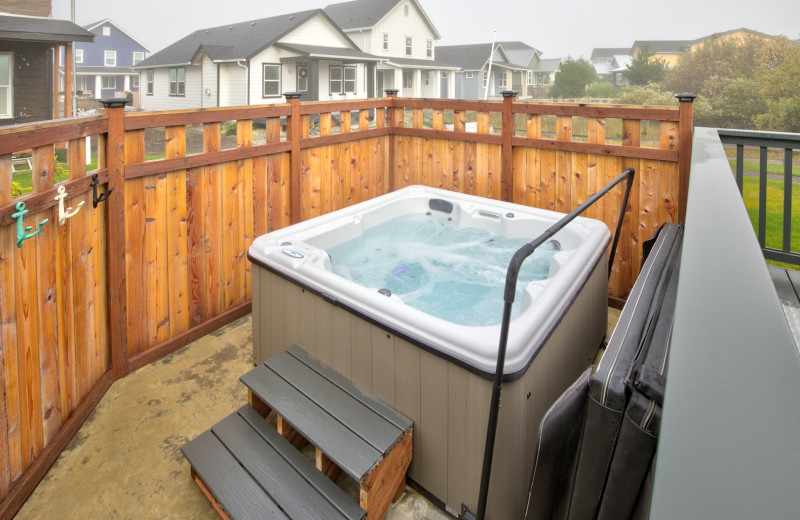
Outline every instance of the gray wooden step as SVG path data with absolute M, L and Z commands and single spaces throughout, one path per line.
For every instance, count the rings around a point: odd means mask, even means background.
M 305 438 L 344 471 L 358 482 L 362 482 L 371 471 L 411 428 L 412 421 L 343 377 L 296 346 L 292 346 L 242 376 L 241 380 L 255 396 L 278 414 Z
M 184 446 L 183 451 L 197 476 L 211 494 L 212 504 L 215 500 L 230 519 L 318 519 L 322 520 L 363 519 L 367 513 L 330 480 L 317 470 L 314 464 L 282 437 L 250 406 L 245 405 Z

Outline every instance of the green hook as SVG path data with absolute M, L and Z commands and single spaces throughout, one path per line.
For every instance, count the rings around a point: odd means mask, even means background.
M 25 209 L 25 202 L 18 202 L 15 207 L 17 212 L 12 214 L 12 218 L 17 219 L 17 247 L 21 248 L 24 241 L 38 234 L 42 229 L 45 223 L 48 222 L 48 218 L 41 221 L 36 231 L 32 233 L 29 232 L 34 228 L 30 226 L 23 228 L 23 224 L 22 220 L 23 216 L 29 212 L 29 211 Z

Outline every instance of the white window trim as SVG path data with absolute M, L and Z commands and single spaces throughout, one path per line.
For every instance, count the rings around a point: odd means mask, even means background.
M 425 74 L 425 80 L 424 82 L 425 86 L 430 86 L 431 74 L 432 74 L 431 71 L 426 71 Z
M 112 90 L 112 89 L 116 90 L 117 86 L 117 80 L 116 76 L 103 75 L 102 77 L 101 75 L 101 88 L 104 90 Z M 110 80 L 113 80 L 113 86 L 107 86 L 107 82 Z
M 145 74 L 146 82 L 145 80 L 146 86 L 146 95 L 152 96 L 154 93 L 154 69 L 146 69 Z
M 83 63 L 83 49 L 75 49 L 74 57 L 76 65 L 77 64 Z
M 483 71 L 483 88 L 487 88 L 486 87 L 488 84 L 488 73 L 487 71 Z
M 281 64 L 271 63 L 262 63 L 262 98 L 273 98 L 281 96 L 282 68 Z M 276 67 L 278 71 L 278 76 L 277 80 L 268 80 L 272 83 L 277 83 L 278 88 L 276 94 L 268 94 L 266 91 L 266 67 Z
M 132 61 L 133 65 L 137 65 L 139 62 L 143 61 L 145 57 L 144 54 L 146 54 L 142 51 L 134 51 L 132 55 Z M 137 62 L 137 55 L 139 54 L 140 58 Z
M 426 56 L 429 58 L 433 58 L 433 40 L 426 40 Z
M 382 40 L 382 50 L 387 51 L 389 51 L 389 33 L 383 33 Z
M 507 88 L 507 78 L 508 74 L 505 72 L 499 74 L 499 87 L 502 88 Z
M 13 85 L 14 73 L 14 53 L 0 53 L 0 56 L 7 56 L 9 61 L 8 68 L 8 84 L 0 84 L 0 89 L 7 89 L 7 98 L 6 106 L 0 108 L 0 119 L 8 119 L 14 117 L 14 89 Z
M 116 52 L 117 51 L 109 50 L 111 51 L 108 50 L 104 51 L 104 66 L 109 67 L 115 67 L 117 63 Z M 113 63 L 109 64 L 109 57 Z
M 408 56 L 412 56 L 413 54 L 413 37 L 411 36 L 406 36 L 405 39 L 405 55 Z
M 186 76 L 184 67 L 172 67 L 174 68 L 169 68 L 168 72 L 169 96 L 174 97 L 185 97 L 185 80 Z M 171 73 L 174 69 L 176 72 L 175 87 L 175 91 L 173 94 L 172 84 Z M 183 70 L 183 81 L 178 81 L 178 71 Z
M 357 71 L 355 66 L 349 65 L 333 65 L 329 67 L 329 94 L 338 94 L 355 93 L 357 90 Z M 334 79 L 332 71 L 335 70 L 339 70 L 339 79 Z M 338 83 L 339 87 L 334 87 L 334 82 Z M 348 88 L 348 83 L 352 83 L 352 88 Z M 351 78 L 347 77 L 352 74 Z
M 533 85 L 533 72 L 531 71 L 527 71 L 526 78 L 527 85 Z
M 109 26 L 103 26 L 102 29 L 102 35 L 105 36 L 110 36 L 111 32 L 111 27 Z
M 472 79 L 473 77 L 473 72 L 468 71 L 464 73 L 466 74 L 465 75 L 466 79 Z

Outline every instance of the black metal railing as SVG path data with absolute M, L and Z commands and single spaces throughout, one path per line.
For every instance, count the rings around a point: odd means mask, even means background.
M 735 175 L 740 194 L 744 194 L 745 160 L 745 147 L 759 148 L 758 162 L 759 166 L 758 174 L 759 184 L 757 214 L 757 235 L 759 244 L 766 259 L 783 262 L 800 266 L 800 251 L 793 250 L 791 242 L 792 228 L 793 157 L 794 150 L 800 150 L 800 134 L 727 129 L 717 129 L 722 144 L 736 144 L 736 158 Z M 783 183 L 782 233 L 781 248 L 777 247 L 773 244 L 767 244 L 767 182 L 769 175 L 768 167 L 771 162 L 783 165 L 783 173 L 774 173 Z M 769 158 L 770 150 L 783 151 L 782 157 L 775 159 Z

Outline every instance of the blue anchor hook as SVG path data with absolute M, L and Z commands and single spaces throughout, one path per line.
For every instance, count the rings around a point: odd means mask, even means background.
M 18 248 L 21 248 L 24 241 L 38 234 L 42 229 L 45 223 L 49 220 L 45 219 L 39 223 L 38 229 L 35 232 L 31 233 L 29 232 L 34 228 L 30 226 L 23 228 L 23 216 L 29 212 L 29 211 L 25 209 L 25 202 L 18 202 L 15 207 L 17 212 L 12 214 L 12 218 L 17 219 L 17 239 L 16 243 Z

